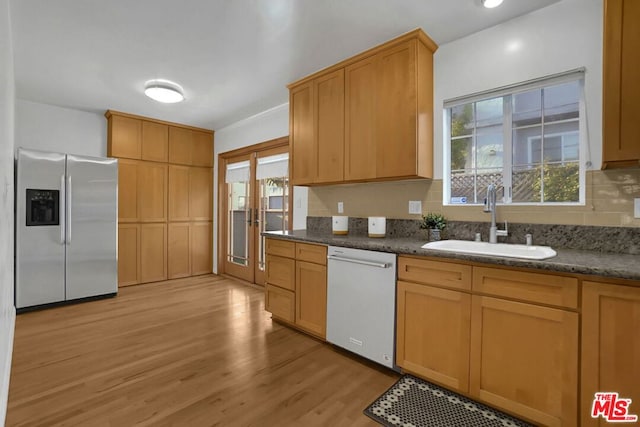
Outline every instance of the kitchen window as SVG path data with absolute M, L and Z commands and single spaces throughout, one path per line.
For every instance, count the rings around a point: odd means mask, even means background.
M 489 184 L 496 184 L 503 202 L 507 204 L 584 204 L 584 186 L 585 174 L 583 157 L 584 121 L 583 89 L 584 71 L 578 70 L 453 100 L 445 101 L 445 163 L 444 204 L 450 205 L 471 204 L 482 204 Z

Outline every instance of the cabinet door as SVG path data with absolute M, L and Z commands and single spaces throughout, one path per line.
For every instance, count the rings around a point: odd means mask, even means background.
M 169 129 L 169 162 L 176 164 L 191 165 L 192 161 L 192 153 L 193 145 L 192 130 L 178 127 L 170 126 Z
M 470 395 L 490 404 L 547 426 L 577 426 L 578 362 L 578 314 L 574 312 L 474 295 L 472 299 L 470 370 Z
M 295 185 L 313 184 L 316 173 L 315 167 L 316 163 L 316 147 L 314 139 L 314 126 L 313 103 L 313 87 L 311 82 L 290 89 L 290 137 L 292 161 L 291 181 Z
M 594 419 L 590 416 L 595 392 L 618 392 L 620 398 L 632 398 L 630 413 L 640 416 L 640 288 L 614 285 L 606 283 L 583 282 L 582 307 L 582 401 L 580 411 L 583 427 L 610 425 L 602 418 Z
M 344 175 L 344 70 L 340 69 L 334 72 L 314 80 L 313 85 L 315 116 L 315 143 L 317 148 L 316 161 L 316 172 L 315 183 L 322 183 L 343 181 Z
M 136 222 L 139 220 L 138 209 L 138 162 L 124 159 L 118 160 L 118 222 Z
M 375 126 L 377 132 L 376 147 L 376 177 L 381 178 L 411 176 L 417 174 L 417 94 L 416 71 L 416 40 L 412 40 L 400 45 L 390 48 L 379 53 L 379 66 L 377 72 L 377 108 L 376 121 L 371 123 Z
M 373 56 L 352 64 L 345 69 L 345 154 L 344 177 L 346 181 L 372 179 L 376 177 L 376 141 L 375 134 L 376 112 L 376 81 L 377 57 Z
M 190 167 L 189 190 L 189 215 L 191 220 L 212 220 L 212 168 Z
M 120 224 L 118 227 L 118 286 L 125 286 L 139 283 L 140 279 L 140 226 L 137 224 Z
M 637 23 L 640 19 L 640 2 L 633 0 L 605 0 L 603 80 L 603 163 L 604 167 L 617 166 L 638 166 L 640 158 L 640 145 L 637 139 L 637 124 L 640 120 L 640 105 L 637 101 L 640 97 L 640 82 L 637 75 L 640 64 L 640 27 Z
M 190 253 L 191 249 L 190 242 L 190 223 L 168 223 L 168 243 L 167 247 L 168 265 L 168 279 L 183 277 L 191 276 L 191 264 Z
M 399 281 L 398 283 L 396 363 L 404 369 L 458 391 L 468 393 L 469 381 L 469 352 L 471 296 L 466 293 Z
M 291 323 L 294 323 L 295 319 L 295 299 L 294 292 L 271 285 L 267 283 L 265 286 L 265 310 L 271 312 L 273 316 Z
M 266 261 L 266 279 L 267 283 L 289 290 L 295 290 L 295 277 L 296 271 L 295 260 L 267 254 Z
M 138 206 L 139 218 L 141 222 L 153 222 L 166 221 L 167 203 L 167 165 L 158 163 L 146 162 L 140 162 L 138 165 Z
M 190 168 L 186 166 L 168 165 L 168 215 L 169 221 L 187 221 L 190 219 L 189 212 L 189 182 Z
M 197 131 L 192 131 L 192 163 L 194 166 L 213 167 L 213 136 L 209 133 Z
M 296 324 L 307 331 L 320 337 L 325 339 L 326 333 L 326 315 L 327 293 L 327 274 L 325 266 L 300 261 L 296 261 L 296 278 L 295 295 L 296 299 L 295 320 Z
M 146 121 L 142 121 L 142 143 L 141 156 L 143 160 L 162 162 L 167 162 L 168 158 L 168 125 Z
M 212 222 L 203 222 L 201 223 L 191 223 L 191 274 L 194 275 L 208 274 L 212 272 Z
M 108 156 L 122 158 L 141 159 L 142 120 L 115 115 L 112 115 L 109 120 Z
M 140 224 L 140 240 L 141 244 L 140 259 L 140 282 L 142 283 L 167 280 L 167 257 L 166 244 L 167 240 L 166 231 L 166 224 Z

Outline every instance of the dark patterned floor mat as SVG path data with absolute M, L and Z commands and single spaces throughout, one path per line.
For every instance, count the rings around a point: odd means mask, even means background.
M 440 387 L 410 375 L 404 375 L 387 391 L 364 410 L 365 415 L 385 426 L 420 427 L 469 427 L 473 426 L 520 427 L 528 427 L 532 425 Z

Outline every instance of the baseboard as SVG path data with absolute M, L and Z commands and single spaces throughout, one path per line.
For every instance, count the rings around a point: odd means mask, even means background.
M 0 374 L 0 426 L 5 425 L 6 414 L 7 410 L 9 387 L 12 358 L 13 345 L 15 326 L 16 312 L 14 307 L 10 307 L 8 310 L 8 332 L 7 330 L 8 341 L 6 344 L 6 348 L 2 349 L 4 354 L 0 354 L 1 369 Z

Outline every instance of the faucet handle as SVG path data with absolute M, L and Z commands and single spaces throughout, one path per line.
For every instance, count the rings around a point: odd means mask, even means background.
M 491 212 L 491 209 L 489 207 L 489 202 L 487 197 L 485 197 L 484 200 L 484 206 L 483 211 L 486 213 Z

